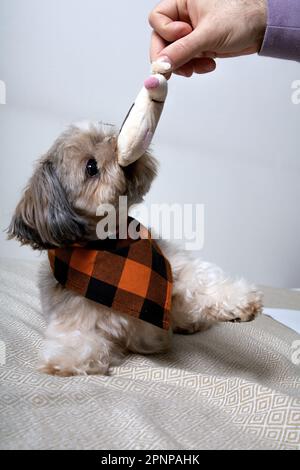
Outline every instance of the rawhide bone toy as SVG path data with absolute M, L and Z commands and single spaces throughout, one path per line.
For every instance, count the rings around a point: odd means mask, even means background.
M 169 72 L 171 67 L 169 63 L 161 61 L 152 62 L 152 75 L 144 81 L 144 85 L 127 115 L 124 121 L 119 134 L 117 143 L 118 163 L 122 166 L 126 166 L 132 163 L 141 157 L 145 152 L 150 144 L 162 112 L 168 89 L 168 82 L 164 75 Z

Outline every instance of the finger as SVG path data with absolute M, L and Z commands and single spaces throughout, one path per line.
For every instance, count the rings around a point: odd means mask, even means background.
M 194 59 L 186 64 L 180 67 L 174 71 L 175 74 L 187 77 L 189 77 L 194 73 L 199 74 L 203 74 L 208 73 L 214 71 L 216 67 L 216 62 L 212 59 L 203 58 L 199 59 Z M 192 74 L 191 72 L 192 69 Z
M 216 62 L 211 58 L 201 58 L 199 59 L 194 59 L 193 62 L 194 69 L 194 73 L 199 74 L 208 73 L 214 71 L 216 68 Z
M 154 26 L 152 26 L 155 31 L 164 39 L 169 42 L 175 41 L 186 35 L 191 33 L 193 29 L 188 23 L 183 22 L 179 21 L 175 21 L 168 19 L 162 15 L 157 15 L 156 22 L 154 22 Z
M 153 32 L 152 33 L 151 43 L 150 50 L 150 62 L 152 62 L 156 60 L 160 54 L 161 51 L 165 48 L 167 44 L 157 33 Z M 171 72 L 169 73 L 164 74 L 166 79 L 168 80 L 171 76 Z
M 167 43 L 164 39 L 155 32 L 153 31 L 152 33 L 150 49 L 150 58 L 151 62 L 152 62 L 157 59 L 163 49 L 165 49 L 168 44 Z
M 168 57 L 170 62 L 172 66 L 172 70 L 175 70 L 194 59 L 196 56 L 197 58 L 201 57 L 201 53 L 208 50 L 208 42 L 207 37 L 203 29 L 200 30 L 196 29 L 186 36 L 174 42 L 161 50 L 159 55 Z
M 192 76 L 194 72 L 194 67 L 192 61 L 190 61 L 190 62 L 172 72 L 178 75 L 183 76 L 188 78 Z
M 165 41 L 171 42 L 175 41 L 184 36 L 192 32 L 192 26 L 184 21 L 180 21 L 176 4 L 173 0 L 164 0 L 150 13 L 149 18 L 149 22 L 152 27 L 156 33 L 160 35 Z

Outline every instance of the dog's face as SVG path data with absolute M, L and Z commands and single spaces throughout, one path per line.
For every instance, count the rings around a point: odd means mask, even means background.
M 98 124 L 71 126 L 71 127 L 58 138 L 45 156 L 41 158 L 18 206 L 8 230 L 9 238 L 16 238 L 23 244 L 29 244 L 35 249 L 44 249 L 61 246 L 80 241 L 96 239 L 96 226 L 97 222 L 96 211 L 100 204 L 111 204 L 117 206 L 120 195 L 128 195 L 128 205 L 140 202 L 149 189 L 152 181 L 156 174 L 157 162 L 149 153 L 145 153 L 139 160 L 124 168 L 120 167 L 117 161 L 116 146 L 117 136 L 112 127 Z

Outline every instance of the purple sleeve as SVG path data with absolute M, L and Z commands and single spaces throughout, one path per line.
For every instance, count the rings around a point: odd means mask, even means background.
M 300 61 L 300 0 L 268 0 L 268 15 L 267 26 L 263 42 L 262 47 L 259 53 L 260 55 L 285 59 Z

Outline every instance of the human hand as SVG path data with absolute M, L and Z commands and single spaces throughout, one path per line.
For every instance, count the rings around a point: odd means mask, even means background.
M 218 57 L 223 58 L 232 57 L 256 53 L 260 50 L 265 32 L 267 15 L 267 0 L 162 0 L 149 15 L 149 22 L 153 29 L 150 52 L 151 62 L 160 57 L 168 58 L 172 66 L 172 71 L 177 74 L 189 77 L 194 73 L 205 73 L 213 71 L 216 66 L 214 59 Z

